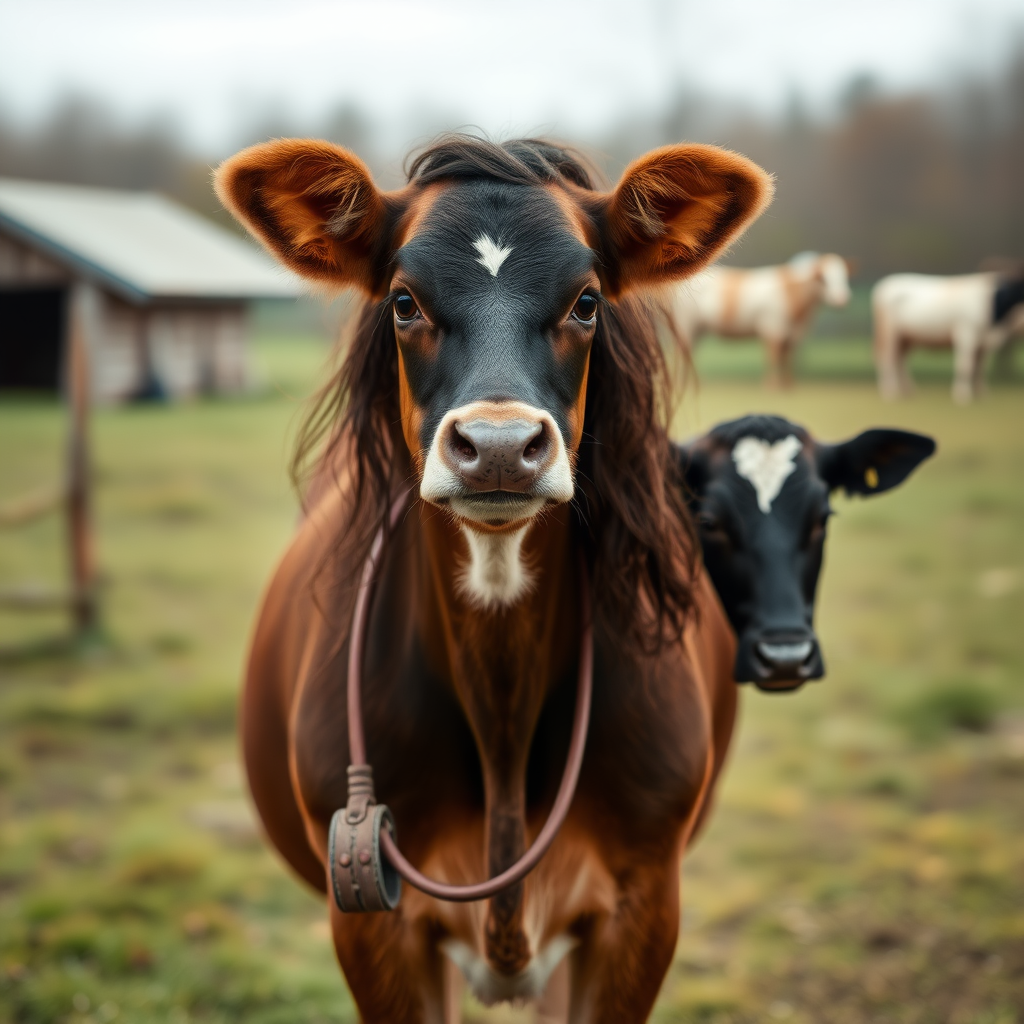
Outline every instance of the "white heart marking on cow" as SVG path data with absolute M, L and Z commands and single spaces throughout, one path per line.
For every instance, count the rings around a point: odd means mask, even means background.
M 802 448 L 802 444 L 796 436 L 790 435 L 772 444 L 754 436 L 748 436 L 739 440 L 734 447 L 732 455 L 738 474 L 750 482 L 755 489 L 759 509 L 765 514 L 770 514 L 772 503 L 781 491 L 786 480 L 796 469 L 795 458 Z

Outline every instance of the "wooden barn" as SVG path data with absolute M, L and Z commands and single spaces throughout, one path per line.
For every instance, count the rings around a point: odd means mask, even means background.
M 253 246 L 216 224 L 158 194 L 108 190 L 0 178 L 0 388 L 58 390 L 66 384 L 68 340 L 74 310 L 81 311 L 91 399 L 110 404 L 142 396 L 187 397 L 203 393 L 240 391 L 250 382 L 247 311 L 252 300 L 293 298 L 301 292 L 297 280 L 268 262 Z

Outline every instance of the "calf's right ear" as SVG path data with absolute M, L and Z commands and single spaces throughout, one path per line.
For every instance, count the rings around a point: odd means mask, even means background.
M 317 140 L 281 139 L 248 148 L 225 161 L 215 172 L 214 187 L 223 205 L 284 265 L 309 280 L 338 287 L 355 286 L 378 298 L 384 285 L 385 264 L 393 230 L 403 207 L 399 196 L 378 191 L 366 166 L 356 156 L 337 146 Z
M 916 467 L 936 451 L 936 443 L 932 438 L 916 433 L 894 429 L 875 428 L 866 431 L 848 441 L 833 445 L 819 444 L 816 450 L 817 470 L 832 491 L 841 487 L 849 494 L 873 495 L 886 491 L 902 483 Z

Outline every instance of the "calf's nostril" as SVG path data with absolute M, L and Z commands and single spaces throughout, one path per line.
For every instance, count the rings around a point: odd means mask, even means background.
M 813 644 L 810 640 L 801 642 L 775 643 L 762 641 L 757 643 L 757 652 L 764 661 L 773 666 L 798 666 L 804 663 L 810 656 L 813 650 Z
M 449 441 L 454 453 L 458 456 L 461 461 L 469 462 L 473 461 L 478 457 L 478 453 L 477 449 L 469 438 L 463 434 L 458 423 L 453 423 Z
M 544 424 L 542 423 L 537 426 L 536 434 L 527 441 L 522 454 L 524 459 L 531 461 L 542 457 L 548 446 L 547 430 Z

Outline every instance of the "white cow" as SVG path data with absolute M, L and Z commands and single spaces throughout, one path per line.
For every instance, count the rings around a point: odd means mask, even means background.
M 714 334 L 724 338 L 760 337 L 766 345 L 768 360 L 768 382 L 774 386 L 792 384 L 792 362 L 795 349 L 803 338 L 820 303 L 844 307 L 850 298 L 847 262 L 842 257 L 832 254 L 802 253 L 783 265 L 751 269 L 715 267 L 676 286 L 671 307 L 676 327 L 691 347 L 705 334 Z
M 993 272 L 949 277 L 908 274 L 891 275 L 879 281 L 872 291 L 875 360 L 880 392 L 889 399 L 910 393 L 912 385 L 906 366 L 906 354 L 911 347 L 952 347 L 954 354 L 953 399 L 959 402 L 969 402 L 979 391 L 985 356 L 1003 346 L 1011 335 L 1024 329 L 1024 280 L 1006 278 Z

